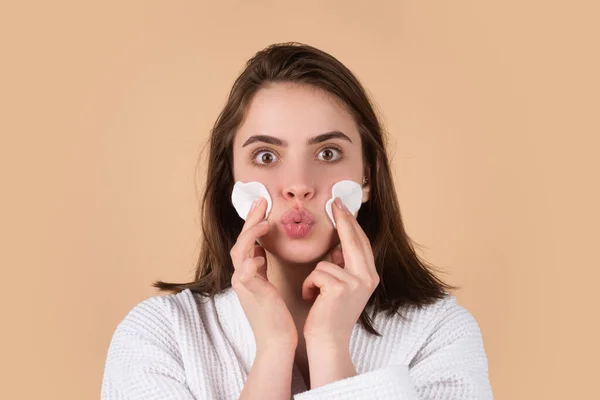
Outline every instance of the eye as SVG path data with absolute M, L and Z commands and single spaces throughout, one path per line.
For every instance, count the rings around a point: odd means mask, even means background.
M 342 157 L 342 152 L 339 148 L 335 147 L 328 147 L 324 149 L 318 154 L 323 154 L 324 156 L 324 161 L 339 161 Z M 338 154 L 337 158 L 335 158 L 335 153 L 339 153 Z
M 253 153 L 252 156 L 253 161 L 256 165 L 261 166 L 265 166 L 274 162 L 273 157 L 274 153 L 272 151 L 264 149 L 259 149 Z M 261 161 L 257 162 L 257 157 Z
M 251 160 L 256 166 L 263 167 L 273 164 L 279 160 L 273 151 L 265 148 L 260 148 L 253 152 L 251 156 Z M 325 148 L 319 152 L 319 155 L 323 155 L 323 159 L 319 157 L 319 160 L 330 163 L 334 163 L 339 161 L 343 158 L 342 154 L 343 154 L 342 150 L 334 146 L 330 146 Z

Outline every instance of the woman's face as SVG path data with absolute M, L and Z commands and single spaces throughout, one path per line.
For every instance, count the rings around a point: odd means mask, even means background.
M 278 83 L 258 90 L 249 106 L 245 120 L 234 138 L 234 181 L 258 181 L 265 185 L 272 199 L 272 208 L 268 218 L 270 226 L 269 232 L 258 240 L 266 250 L 286 262 L 307 263 L 318 261 L 332 248 L 339 243 L 339 238 L 325 210 L 325 204 L 331 197 L 332 185 L 341 180 L 351 180 L 362 184 L 364 174 L 360 136 L 353 119 L 343 106 L 331 95 L 318 88 L 287 83 Z M 363 202 L 368 200 L 368 186 L 363 186 Z

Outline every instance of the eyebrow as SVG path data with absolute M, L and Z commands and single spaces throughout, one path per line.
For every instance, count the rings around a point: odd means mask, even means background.
M 306 143 L 308 146 L 320 143 L 326 141 L 330 139 L 340 139 L 345 140 L 352 143 L 352 140 L 346 135 L 339 131 L 335 130 L 333 131 L 327 132 L 308 139 Z M 244 147 L 253 143 L 258 142 L 262 142 L 270 144 L 284 147 L 288 147 L 288 142 L 284 140 L 272 136 L 266 135 L 254 135 L 249 138 L 246 141 L 241 147 Z

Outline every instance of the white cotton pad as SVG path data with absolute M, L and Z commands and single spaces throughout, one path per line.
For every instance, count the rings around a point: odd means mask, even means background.
M 331 209 L 333 202 L 337 196 L 340 198 L 345 206 L 349 209 L 351 213 L 355 216 L 362 204 L 362 188 L 359 183 L 349 180 L 343 180 L 334 184 L 332 188 L 332 197 L 326 203 L 325 208 L 327 213 L 335 228 L 337 229 Z
M 261 182 L 252 182 L 244 183 L 238 180 L 234 185 L 231 199 L 234 207 L 241 218 L 245 220 L 249 212 L 253 202 L 263 196 L 267 201 L 267 208 L 264 219 L 267 219 L 272 206 L 272 201 L 267 189 Z

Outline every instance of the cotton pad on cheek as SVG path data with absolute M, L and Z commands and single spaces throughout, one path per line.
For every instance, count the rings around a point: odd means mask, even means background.
M 242 219 L 246 220 L 247 216 L 254 201 L 262 197 L 264 197 L 267 201 L 267 208 L 264 219 L 265 221 L 267 219 L 272 206 L 272 201 L 267 189 L 261 182 L 252 182 L 244 183 L 238 180 L 234 185 L 231 198 L 232 203 L 238 214 Z
M 359 209 L 362 203 L 362 188 L 359 183 L 349 180 L 342 180 L 334 184 L 332 188 L 332 197 L 327 201 L 325 206 L 326 212 L 336 229 L 337 229 L 335 221 L 331 210 L 332 204 L 336 197 L 340 198 L 345 206 L 349 209 L 351 213 L 355 216 Z

